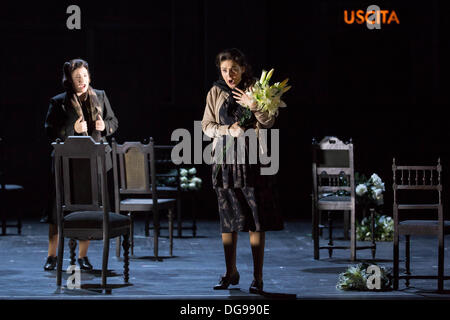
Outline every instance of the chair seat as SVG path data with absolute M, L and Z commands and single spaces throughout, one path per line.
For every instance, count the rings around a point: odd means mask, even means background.
M 154 206 L 153 199 L 149 198 L 128 198 L 120 201 L 120 210 L 127 211 L 127 210 L 134 211 L 148 211 L 152 210 L 153 206 Z M 168 208 L 175 205 L 177 199 L 158 199 L 158 205 L 159 209 L 163 209 Z
M 10 184 L 5 184 L 5 190 L 8 191 L 19 191 L 24 189 L 24 187 L 20 185 Z M 3 186 L 1 184 L 0 186 L 0 190 L 3 190 Z
M 401 221 L 398 225 L 400 234 L 436 234 L 438 231 L 438 220 L 407 220 Z M 450 234 L 450 221 L 444 221 L 444 234 Z
M 329 196 L 325 196 L 319 197 L 319 202 L 327 202 L 331 201 L 333 202 L 337 201 L 342 202 L 347 202 L 351 201 L 351 197 L 349 196 L 342 196 L 333 195 Z
M 64 229 L 101 229 L 103 226 L 103 211 L 77 211 L 69 214 L 64 217 Z M 112 228 L 119 228 L 129 226 L 130 222 L 129 217 L 117 213 L 109 212 L 109 218 L 110 224 Z
M 158 194 L 160 192 L 165 192 L 169 191 L 174 192 L 178 191 L 178 188 L 177 187 L 167 186 L 161 186 L 157 187 Z
M 318 208 L 320 210 L 352 210 L 352 206 L 351 197 L 349 196 L 340 196 L 332 195 L 334 196 L 329 196 L 320 198 L 317 202 Z

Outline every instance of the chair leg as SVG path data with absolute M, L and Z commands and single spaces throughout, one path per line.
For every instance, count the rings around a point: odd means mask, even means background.
M 405 235 L 405 273 L 406 275 L 410 275 L 410 235 Z M 408 278 L 406 278 L 406 286 L 409 287 L 409 284 L 410 282 Z
M 356 236 L 356 215 L 355 210 L 350 210 L 350 259 L 351 261 L 355 261 L 357 259 L 356 254 L 356 243 L 357 245 Z
M 108 236 L 103 239 L 103 248 L 102 267 L 102 271 L 101 275 L 102 279 L 102 288 L 106 288 L 107 282 L 107 277 L 109 253 L 109 245 L 110 245 Z
M 193 225 L 192 227 L 193 233 L 193 237 L 196 237 L 196 231 L 197 227 L 196 224 L 196 220 L 197 204 L 201 204 L 201 202 L 197 201 L 197 198 L 195 198 L 192 213 L 192 221 Z
M 182 238 L 182 224 L 181 207 L 181 197 L 179 197 L 176 202 L 177 204 L 177 227 L 178 237 Z
M 322 211 L 319 210 L 318 213 L 318 218 L 317 216 L 318 221 L 318 225 L 321 226 L 319 225 L 323 225 L 322 220 L 323 216 L 322 218 Z M 323 237 L 323 228 L 321 228 L 319 227 L 319 236 L 322 237 Z
M 129 279 L 129 246 L 130 248 L 129 240 L 129 236 L 130 235 L 126 234 L 123 236 L 123 240 L 122 244 L 124 252 L 124 282 L 127 283 L 128 283 Z
M 329 236 L 329 240 L 328 245 L 330 246 L 328 249 L 330 259 L 331 258 L 333 253 L 333 249 L 331 247 L 332 245 L 333 247 L 333 240 L 332 223 L 332 218 L 331 213 L 332 212 L 328 211 L 328 220 Z
M 57 264 L 57 286 L 61 286 L 62 278 L 62 266 L 63 262 L 64 246 L 64 236 L 63 238 L 61 231 L 58 237 L 58 245 Z
M 70 255 L 70 263 L 71 265 L 75 265 L 76 263 L 76 254 L 75 252 L 77 244 L 75 240 L 74 239 L 70 239 L 69 241 Z
M 131 251 L 131 255 L 134 255 L 134 216 L 132 212 L 129 213 L 130 221 L 130 227 Z
M 314 259 L 318 260 L 320 258 L 319 249 L 319 231 L 318 218 L 318 214 L 320 214 L 320 211 L 314 209 L 313 207 L 313 220 L 312 225 L 313 225 L 312 229 L 312 233 L 314 250 Z
M 172 258 L 173 254 L 173 210 L 172 208 L 168 210 L 168 219 L 169 235 L 170 251 L 170 255 Z
M 156 260 L 158 260 L 158 241 L 160 229 L 159 224 L 159 219 L 158 212 L 154 212 L 153 216 L 154 232 L 154 255 Z
M 3 209 L 2 210 L 1 214 L 2 218 L 1 216 L 2 222 L 2 235 L 6 235 L 6 215 Z
M 344 224 L 344 240 L 349 240 L 349 221 L 350 211 L 346 210 L 343 212 Z
M 440 234 L 438 239 L 439 243 L 438 254 L 438 291 L 442 292 L 444 288 L 443 281 L 444 283 L 444 238 L 442 234 Z
M 17 219 L 17 222 L 18 234 L 21 235 L 22 228 L 22 224 L 21 215 L 20 213 Z
M 148 237 L 149 235 L 149 212 L 145 212 L 145 236 Z
M 116 257 L 118 257 L 119 259 L 121 252 L 121 236 L 118 236 L 116 239 Z
M 393 251 L 393 288 L 394 290 L 398 290 L 399 284 L 399 237 L 398 233 L 394 232 Z

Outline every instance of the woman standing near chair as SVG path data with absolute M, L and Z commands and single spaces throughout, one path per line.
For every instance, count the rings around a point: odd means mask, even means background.
M 212 182 L 218 198 L 218 202 L 220 221 L 226 266 L 226 272 L 214 289 L 227 289 L 230 284 L 237 285 L 240 277 L 236 267 L 236 254 L 238 235 L 237 231 L 249 231 L 254 267 L 253 275 L 254 279 L 250 287 L 250 293 L 263 293 L 263 266 L 265 239 L 265 231 L 283 230 L 283 223 L 278 209 L 273 176 L 264 176 L 260 174 L 260 165 L 245 163 L 240 165 L 235 156 L 233 163 L 218 165 L 213 164 L 212 171 Z M 264 112 L 256 111 L 256 105 L 244 92 L 254 84 L 255 80 L 252 76 L 251 69 L 243 53 L 237 49 L 227 49 L 217 55 L 216 60 L 216 65 L 219 71 L 219 79 L 208 92 L 202 124 L 203 133 L 214 139 L 214 150 L 222 150 L 221 139 L 226 136 L 237 138 L 244 134 L 245 130 L 255 130 L 271 128 L 274 124 L 275 118 Z M 244 109 L 243 105 L 248 106 L 252 112 L 252 124 L 246 128 L 240 127 L 238 123 Z M 248 143 L 245 150 L 248 151 Z
M 77 135 L 89 135 L 97 142 L 106 141 L 106 137 L 114 133 L 118 127 L 118 121 L 114 114 L 104 90 L 93 89 L 90 85 L 91 77 L 87 61 L 80 59 L 74 59 L 64 63 L 63 70 L 63 80 L 64 92 L 50 99 L 50 104 L 45 123 L 46 132 L 51 144 L 57 139 L 64 141 L 67 137 Z M 47 211 L 49 227 L 49 237 L 48 256 L 44 268 L 46 270 L 53 270 L 56 266 L 56 252 L 58 244 L 58 237 L 55 196 L 54 173 L 52 167 L 52 177 L 50 183 L 53 195 L 49 200 Z M 82 270 L 91 270 L 92 266 L 89 261 L 87 255 L 89 241 L 79 241 L 79 253 L 78 262 Z M 78 192 L 83 190 L 83 185 L 75 186 Z M 111 169 L 111 161 L 107 161 L 107 169 Z

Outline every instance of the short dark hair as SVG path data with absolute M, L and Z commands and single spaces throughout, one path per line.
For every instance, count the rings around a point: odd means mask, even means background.
M 246 56 L 239 49 L 235 48 L 229 48 L 231 49 L 226 49 L 217 54 L 216 59 L 216 65 L 219 71 L 219 76 L 221 76 L 220 67 L 221 63 L 227 60 L 231 60 L 235 62 L 240 66 L 245 68 L 241 81 L 242 81 L 245 89 L 254 84 L 255 80 L 253 77 L 252 69 L 250 65 L 247 60 Z
M 63 76 L 62 83 L 67 92 L 68 91 L 73 90 L 72 72 L 77 69 L 83 67 L 87 69 L 89 76 L 90 79 L 91 77 L 88 64 L 85 60 L 78 58 L 76 58 L 64 63 L 63 68 Z

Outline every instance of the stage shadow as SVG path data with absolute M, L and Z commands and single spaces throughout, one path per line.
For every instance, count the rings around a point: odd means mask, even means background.
M 103 271 L 96 269 L 88 271 L 82 270 L 81 273 L 81 279 L 82 281 L 95 279 L 96 278 L 100 278 L 101 276 L 101 272 Z M 117 273 L 113 270 L 107 270 L 107 276 L 108 278 L 117 277 L 121 277 L 124 275 L 121 273 Z M 57 274 L 56 270 L 52 270 L 54 271 L 49 271 L 46 275 L 47 278 L 51 278 L 56 279 Z M 67 280 L 70 275 L 63 269 L 62 272 L 62 280 Z
M 72 296 L 77 296 L 97 294 L 112 294 L 113 289 L 118 289 L 128 287 L 134 285 L 129 283 L 123 284 L 107 284 L 105 288 L 100 284 L 82 284 L 79 289 L 70 289 L 65 286 L 57 288 L 54 293 L 57 294 L 62 294 Z
M 82 276 L 85 275 L 91 275 L 95 277 L 101 277 L 102 270 L 96 269 L 92 269 L 94 270 L 86 271 L 82 271 Z M 107 270 L 107 277 L 114 277 L 123 276 L 123 274 L 118 274 L 113 270 Z
M 276 299 L 289 300 L 294 300 L 297 298 L 296 294 L 279 293 L 273 292 L 268 292 L 264 291 L 261 294 L 264 298 L 268 298 L 276 300 Z
M 180 237 L 176 235 L 173 235 L 173 239 L 202 239 L 209 238 L 206 236 L 194 236 L 196 237 L 190 236 L 182 236 Z M 159 238 L 161 238 L 169 240 L 169 236 L 167 235 L 160 235 Z
M 25 272 L 17 270 L 15 270 L 7 269 L 9 270 L 0 270 L 0 278 L 8 276 L 12 276 L 17 275 Z
M 205 236 L 198 236 L 198 235 L 194 237 L 195 236 L 175 236 L 174 234 L 173 238 L 180 239 L 198 239 L 196 238 L 200 239 L 209 238 Z
M 273 292 L 262 291 L 261 294 L 256 294 L 250 293 L 248 290 L 244 291 L 237 287 L 235 288 L 229 288 L 228 290 L 232 298 L 242 298 L 243 296 L 247 297 L 251 297 L 253 299 L 266 299 L 264 298 L 273 299 L 280 299 L 282 300 L 295 299 L 297 298 L 296 294 L 281 293 Z
M 236 288 L 229 288 L 227 289 L 230 294 L 231 298 L 238 298 L 247 297 L 253 299 L 279 299 L 284 300 L 297 299 L 297 295 L 289 293 L 274 292 L 262 291 L 261 294 L 251 293 L 247 290 L 243 290 L 238 287 L 234 287 Z
M 354 261 L 349 260 L 351 259 L 333 258 L 325 258 L 320 260 L 320 261 L 333 263 L 338 264 L 355 265 L 359 263 L 365 263 L 363 262 L 370 263 L 393 263 L 393 259 L 376 259 L 378 258 L 372 259 L 358 259 Z M 401 262 L 404 260 L 398 260 Z
M 421 295 L 424 297 L 437 298 L 441 295 L 443 296 L 441 297 L 447 300 L 448 299 L 450 295 L 450 291 L 449 289 L 445 289 L 441 291 L 437 289 L 422 289 L 415 286 L 410 286 L 402 288 L 401 288 L 397 291 L 406 292 L 410 291 L 414 293 L 414 294 Z
M 326 267 L 324 268 L 312 268 L 302 269 L 299 271 L 304 272 L 310 273 L 325 274 L 336 274 L 344 272 L 348 268 L 346 267 Z
M 156 258 L 157 257 L 151 256 L 132 256 L 131 255 L 130 260 L 146 260 L 162 262 L 167 259 L 177 258 L 179 256 L 160 256 Z

